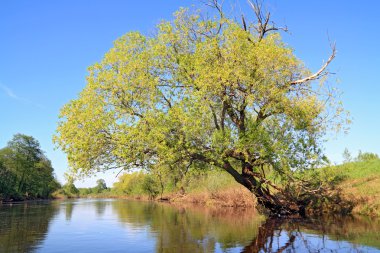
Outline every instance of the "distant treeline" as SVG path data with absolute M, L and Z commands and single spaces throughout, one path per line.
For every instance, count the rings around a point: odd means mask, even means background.
M 86 197 L 90 197 L 95 195 L 97 196 L 100 194 L 105 193 L 109 193 L 112 189 L 108 188 L 104 180 L 100 179 L 96 181 L 97 185 L 95 187 L 83 188 L 77 188 L 74 183 L 74 181 L 72 178 L 68 178 L 68 180 L 66 184 L 61 188 L 53 193 L 53 197 L 56 198 L 71 198 Z
M 214 195 L 221 191 L 228 189 L 241 189 L 231 177 L 226 172 L 219 170 L 215 170 L 199 172 L 190 171 L 181 177 L 165 174 L 158 174 L 147 171 L 140 170 L 123 174 L 119 176 L 118 181 L 114 183 L 112 187 L 107 187 L 103 179 L 98 179 L 96 186 L 88 188 L 76 188 L 73 182 L 69 182 L 62 187 L 59 191 L 60 195 L 55 195 L 56 198 L 63 197 L 129 197 L 137 199 L 146 199 L 167 198 L 176 194 L 182 195 L 189 194 L 198 193 Z
M 51 193 L 60 188 L 61 186 L 55 178 L 53 173 L 54 171 L 50 160 L 45 155 L 40 146 L 39 142 L 33 137 L 21 134 L 16 134 L 8 143 L 4 148 L 0 149 L 0 200 L 14 200 L 37 199 L 50 197 Z

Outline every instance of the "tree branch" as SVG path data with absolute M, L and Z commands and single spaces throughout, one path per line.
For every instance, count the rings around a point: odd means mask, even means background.
M 326 75 L 330 73 L 325 71 L 327 67 L 335 57 L 336 55 L 336 47 L 335 43 L 331 46 L 332 48 L 332 52 L 329 58 L 325 64 L 315 73 L 307 77 L 297 80 L 291 82 L 290 84 L 293 85 L 301 84 L 306 82 L 309 81 L 315 80 L 321 78 L 321 77 Z
M 210 0 L 206 2 L 203 3 L 206 5 L 212 8 L 216 9 L 219 14 L 220 18 L 219 26 L 217 31 L 216 34 L 219 34 L 221 30 L 222 26 L 222 19 L 224 18 L 224 14 L 223 9 L 222 10 L 224 0 L 221 1 L 221 4 L 219 4 L 218 0 Z
M 209 105 L 212 113 L 215 126 L 217 130 L 220 130 L 220 127 L 218 123 L 217 117 L 214 109 L 212 105 L 211 104 Z
M 237 172 L 232 166 L 229 162 L 228 160 L 223 160 L 223 164 L 222 164 L 215 160 L 207 157 L 201 154 L 200 154 L 195 153 L 191 155 L 192 159 L 198 160 L 209 164 L 214 165 L 225 170 L 227 172 L 239 183 L 243 185 L 244 185 L 244 181 L 242 175 Z
M 259 23 L 255 26 L 254 27 L 257 32 L 258 32 L 259 36 L 258 41 L 261 41 L 269 31 L 277 31 L 281 30 L 287 32 L 288 30 L 287 26 L 283 27 L 277 27 L 274 22 L 272 22 L 272 26 L 268 26 L 270 19 L 270 12 L 269 12 L 265 14 L 262 10 L 262 4 L 257 0 L 253 3 L 251 0 L 247 0 L 253 10 L 257 19 L 257 23 Z

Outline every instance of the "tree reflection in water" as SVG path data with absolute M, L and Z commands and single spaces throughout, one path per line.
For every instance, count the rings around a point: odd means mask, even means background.
M 74 205 L 75 207 L 75 202 L 71 201 L 66 201 L 68 202 L 64 202 L 61 206 L 61 207 L 64 206 L 65 213 L 65 217 L 66 221 L 71 221 L 73 213 Z
M 379 221 L 376 221 L 372 224 L 368 223 L 368 220 L 351 217 L 332 217 L 328 218 L 321 218 L 316 220 L 310 219 L 268 219 L 259 227 L 257 236 L 251 242 L 251 243 L 243 248 L 242 253 L 275 252 L 350 252 L 377 252 L 380 247 L 380 238 Z
M 81 200 L 35 203 L 24 203 L 0 206 L 0 252 L 156 252 L 160 253 L 189 252 L 242 252 L 246 253 L 259 252 L 380 252 L 380 220 L 351 218 L 353 217 L 309 220 L 301 219 L 266 219 L 251 209 L 215 208 L 166 204 L 160 204 L 152 202 L 139 202 L 120 200 Z
M 349 217 L 311 220 L 299 219 L 266 219 L 251 210 L 224 208 L 217 209 L 191 206 L 178 206 L 173 209 L 172 205 L 145 204 L 129 202 L 125 203 L 115 202 L 112 208 L 118 213 L 120 221 L 130 227 L 148 227 L 153 233 L 155 238 L 156 252 L 162 253 L 181 252 L 228 252 L 239 249 L 244 253 L 265 252 L 359 252 L 380 249 L 380 222 L 354 218 Z
M 257 233 L 257 229 L 264 219 L 253 210 L 248 210 L 225 208 L 208 208 L 193 206 L 178 206 L 150 203 L 133 202 L 113 202 L 113 210 L 119 215 L 119 219 L 127 227 L 131 229 L 137 229 L 148 226 L 154 236 L 156 248 L 155 252 L 161 253 L 188 252 L 205 252 L 224 251 L 231 248 L 242 247 L 253 238 Z
M 57 215 L 59 208 L 59 206 L 50 202 L 36 202 L 30 203 L 26 202 L 24 203 L 20 203 L 0 206 L 0 252 L 33 252 L 46 237 L 48 232 L 50 223 L 53 217 Z

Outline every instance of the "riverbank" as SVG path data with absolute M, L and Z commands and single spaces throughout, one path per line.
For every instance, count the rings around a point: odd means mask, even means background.
M 186 193 L 173 192 L 171 193 L 166 193 L 154 199 L 150 198 L 149 196 L 144 194 L 138 195 L 128 195 L 112 192 L 114 191 L 105 192 L 97 194 L 93 194 L 73 196 L 69 196 L 59 195 L 54 198 L 57 199 L 89 198 L 96 198 L 100 199 L 105 198 L 124 199 L 165 202 L 176 204 L 190 204 L 207 206 L 212 207 L 224 207 L 247 208 L 254 208 L 256 205 L 256 199 L 249 191 L 240 185 L 230 186 L 224 189 L 219 189 L 214 192 L 211 192 L 207 190 L 199 191 L 193 191 Z
M 353 201 L 355 205 L 352 211 L 353 214 L 358 214 L 363 215 L 380 217 L 380 159 L 368 160 L 370 161 L 352 162 L 346 163 L 342 165 L 335 166 L 325 169 L 334 174 L 340 176 L 340 181 L 337 187 L 341 188 L 344 197 Z
M 48 197 L 50 198 L 27 198 L 7 199 L 0 199 L 0 204 L 20 203 L 30 202 L 34 202 L 47 201 L 57 199 L 53 197 Z
M 217 190 L 216 192 L 211 192 L 207 191 L 203 192 L 192 192 L 184 195 L 180 194 L 176 194 L 168 195 L 167 199 L 171 202 L 198 204 L 209 206 L 230 207 L 256 207 L 256 200 L 252 193 L 243 187 L 239 185 L 235 187 L 231 187 L 224 189 Z
M 186 186 L 180 190 L 171 189 L 165 190 L 162 194 L 158 193 L 154 198 L 140 190 L 136 184 L 129 188 L 109 188 L 103 192 L 90 194 L 82 194 L 82 189 L 79 189 L 79 194 L 68 196 L 61 194 L 54 195 L 54 197 L 59 199 L 66 198 L 75 198 L 79 197 L 86 198 L 108 198 L 131 199 L 147 201 L 152 200 L 183 204 L 193 204 L 205 206 L 220 207 L 256 207 L 256 200 L 252 193 L 242 186 L 237 184 L 230 175 L 222 171 L 217 173 L 213 172 L 197 178 L 192 178 Z M 374 217 L 380 217 L 380 159 L 375 160 L 346 163 L 342 165 L 328 167 L 321 169 L 327 177 L 336 178 L 336 187 L 340 189 L 342 193 L 342 197 L 351 201 L 355 204 L 351 214 L 356 214 Z M 144 181 L 140 177 L 138 182 Z

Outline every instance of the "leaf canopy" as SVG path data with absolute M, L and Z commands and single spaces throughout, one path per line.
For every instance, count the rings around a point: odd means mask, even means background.
M 95 172 L 115 168 L 141 168 L 153 169 L 164 166 L 182 168 L 190 165 L 198 168 L 223 167 L 226 162 L 235 165 L 248 161 L 253 167 L 268 164 L 279 171 L 288 171 L 294 168 L 305 168 L 315 165 L 323 157 L 320 144 L 327 127 L 340 126 L 343 118 L 341 104 L 333 102 L 334 95 L 324 84 L 323 78 L 319 84 L 307 79 L 297 82 L 312 74 L 295 55 L 292 49 L 284 43 L 277 32 L 269 33 L 262 37 L 253 28 L 252 23 L 246 30 L 237 21 L 225 17 L 205 19 L 198 13 L 191 13 L 186 9 L 181 9 L 175 15 L 174 21 L 160 23 L 154 36 L 146 36 L 138 32 L 130 32 L 115 41 L 114 45 L 101 61 L 90 67 L 86 86 L 77 99 L 71 101 L 62 108 L 58 128 L 54 140 L 68 156 L 70 166 L 75 174 L 85 176 Z M 314 79 L 324 76 L 324 72 Z

